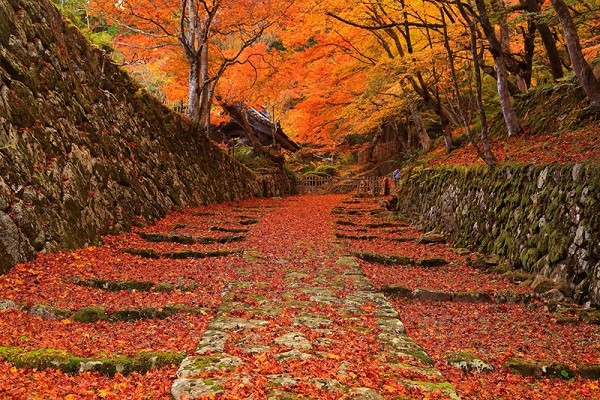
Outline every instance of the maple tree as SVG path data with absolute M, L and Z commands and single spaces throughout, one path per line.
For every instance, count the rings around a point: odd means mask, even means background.
M 126 0 L 114 1 L 94 0 L 90 6 L 96 14 L 108 19 L 122 29 L 122 33 L 118 36 L 117 43 L 126 52 L 128 48 L 143 52 L 145 57 L 154 52 L 161 50 L 159 57 L 166 57 L 180 69 L 184 59 L 187 64 L 188 115 L 207 132 L 210 125 L 210 115 L 217 85 L 227 69 L 236 64 L 251 64 L 254 53 L 247 50 L 262 37 L 267 29 L 284 13 L 291 2 L 266 0 L 245 2 L 221 0 L 206 1 L 200 0 L 185 0 L 180 3 L 147 0 L 134 2 Z
M 409 143 L 419 142 L 422 150 L 431 148 L 431 117 L 439 124 L 448 150 L 453 150 L 453 132 L 457 127 L 466 132 L 477 153 L 492 166 L 495 158 L 488 143 L 487 114 L 496 102 L 502 107 L 509 136 L 519 134 L 523 128 L 513 109 L 513 97 L 547 80 L 561 78 L 572 63 L 562 44 L 573 34 L 563 36 L 552 4 L 539 0 L 459 0 L 347 1 L 332 0 L 299 2 L 276 0 L 257 2 L 208 2 L 200 14 L 192 12 L 200 2 L 185 2 L 186 7 L 154 1 L 139 2 L 124 9 L 115 8 L 111 2 L 95 0 L 93 6 L 125 28 L 115 42 L 121 50 L 156 65 L 147 71 L 160 77 L 169 100 L 181 99 L 186 91 L 190 105 L 187 112 L 205 126 L 209 123 L 212 100 L 217 93 L 229 103 L 261 104 L 274 111 L 286 131 L 299 140 L 316 143 L 337 143 L 344 135 L 357 133 L 377 138 L 382 127 L 389 124 L 409 126 Z M 598 4 L 596 0 L 571 5 L 573 28 L 580 31 L 583 39 L 574 39 L 582 48 L 594 43 L 595 23 L 582 30 L 592 19 Z M 588 60 L 595 54 L 594 50 L 583 50 Z M 478 140 L 472 129 L 481 126 Z M 197 27 L 200 37 L 189 36 Z M 211 10 L 220 18 L 211 18 Z M 213 111 L 213 118 L 223 118 Z M 497 87 L 495 96 L 489 89 Z M 593 74 L 588 76 L 593 87 Z

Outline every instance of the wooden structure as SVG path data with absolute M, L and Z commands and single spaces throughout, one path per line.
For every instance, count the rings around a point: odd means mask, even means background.
M 226 104 L 222 104 L 223 109 L 230 115 L 232 119 L 212 128 L 208 136 L 215 141 L 224 142 L 231 142 L 236 139 L 251 145 L 254 137 L 261 146 L 269 146 L 275 144 L 284 149 L 291 152 L 297 152 L 301 147 L 288 137 L 278 123 L 272 121 L 270 115 L 266 110 L 261 112 L 253 108 L 247 108 L 240 104 L 232 105 Z
M 328 176 L 308 175 L 303 175 L 297 178 L 298 185 L 298 189 L 299 193 L 303 194 L 310 193 L 330 193 L 332 190 L 333 184 L 335 181 L 332 177 Z
M 312 193 L 353 193 L 357 196 L 366 197 L 375 197 L 389 194 L 392 188 L 392 182 L 388 177 L 376 176 L 370 176 L 355 178 L 335 178 L 327 176 L 308 175 L 304 175 L 297 178 L 299 193 L 303 194 Z

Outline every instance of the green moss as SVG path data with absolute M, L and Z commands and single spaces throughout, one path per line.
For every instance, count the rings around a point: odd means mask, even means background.
M 410 350 L 405 350 L 404 353 L 408 355 L 418 359 L 425 363 L 427 365 L 432 366 L 434 365 L 433 361 L 425 351 L 420 349 L 414 349 Z
M 240 250 L 235 249 L 233 250 L 226 250 L 204 251 L 181 251 L 161 253 L 163 257 L 175 259 L 198 258 L 217 257 L 221 257 L 240 253 Z
M 571 240 L 564 232 L 554 231 L 552 235 L 549 235 L 548 240 L 548 248 L 547 252 L 548 256 L 548 262 L 553 263 L 562 260 L 568 255 L 568 248 L 570 244 Z
M 123 252 L 129 254 L 136 255 L 145 258 L 156 259 L 160 258 L 160 254 L 154 250 L 150 249 L 124 249 Z
M 102 358 L 86 358 L 75 356 L 64 350 L 50 349 L 41 349 L 30 351 L 9 347 L 0 347 L 0 358 L 12 364 L 18 368 L 36 369 L 41 370 L 48 368 L 57 369 L 67 373 L 76 373 L 82 370 L 92 370 L 110 376 L 118 372 L 125 374 L 129 374 L 133 372 L 144 373 L 152 369 L 159 368 L 169 365 L 178 365 L 184 358 L 183 353 L 163 352 L 142 352 L 130 357 L 121 356 Z
M 158 282 L 154 287 L 154 291 L 157 292 L 171 292 L 175 290 L 175 286 L 171 283 L 167 282 Z
M 358 252 L 353 252 L 352 254 L 357 257 L 363 260 L 368 262 L 381 264 L 388 265 L 414 265 L 417 263 L 414 259 L 408 257 L 395 255 L 383 255 L 374 253 Z
M 105 320 L 108 318 L 105 307 L 95 306 L 87 306 L 77 311 L 71 316 L 74 321 L 85 323 L 91 323 Z
M 255 219 L 246 219 L 238 221 L 239 224 L 244 225 L 250 225 L 257 224 L 259 221 Z
M 215 226 L 211 226 L 210 228 L 209 226 L 209 231 L 217 231 L 233 233 L 244 233 L 249 231 L 248 229 L 244 228 L 237 228 L 225 227 Z
M 353 240 L 374 240 L 379 238 L 378 236 L 370 235 L 347 235 L 342 233 L 336 232 L 335 234 L 336 238 L 340 239 Z
M 449 264 L 449 262 L 441 258 L 428 258 L 419 261 L 418 264 L 419 265 L 423 267 L 432 267 L 443 266 Z
M 78 357 L 72 356 L 66 350 L 47 349 L 32 350 L 34 351 L 23 352 L 15 356 L 8 361 L 18 368 L 26 368 L 42 370 L 49 368 L 58 369 L 66 373 L 73 373 L 77 372 L 81 363 L 85 359 Z
M 523 268 L 527 271 L 532 271 L 532 268 L 535 264 L 540 258 L 540 254 L 537 248 L 529 248 L 521 253 L 520 260 Z
M 381 291 L 383 293 L 388 296 L 393 297 L 412 298 L 412 290 L 408 288 L 400 286 L 382 286 Z
M 124 281 L 120 282 L 116 282 L 113 286 L 110 286 L 110 290 L 117 291 L 125 290 L 126 291 L 149 291 L 153 288 L 154 284 L 152 281 Z

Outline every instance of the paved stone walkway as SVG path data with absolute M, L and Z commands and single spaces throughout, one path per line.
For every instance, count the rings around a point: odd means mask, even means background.
M 341 202 L 342 197 L 305 196 L 280 200 L 281 208 L 270 210 L 252 230 L 240 269 L 246 272 L 247 280 L 230 283 L 223 295 L 223 301 L 214 319 L 210 322 L 194 354 L 184 359 L 172 387 L 173 398 L 182 400 L 206 398 L 293 399 L 315 398 L 324 399 L 358 399 L 459 398 L 454 389 L 433 367 L 425 351 L 407 335 L 397 312 L 383 295 L 377 291 L 364 275 L 353 257 L 343 253 L 335 238 L 331 210 Z

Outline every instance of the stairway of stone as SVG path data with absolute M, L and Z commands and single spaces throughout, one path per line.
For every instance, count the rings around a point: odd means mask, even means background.
M 236 266 L 243 279 L 229 283 L 222 295 L 222 301 L 214 317 L 209 323 L 195 351 L 182 361 L 171 389 L 172 398 L 184 400 L 209 398 L 326 399 L 360 399 L 459 398 L 455 390 L 434 367 L 425 350 L 408 336 L 396 310 L 363 274 L 355 258 L 344 251 L 335 236 L 333 208 L 339 205 L 344 197 L 329 195 L 282 199 L 276 212 L 268 213 L 249 233 L 241 264 Z

